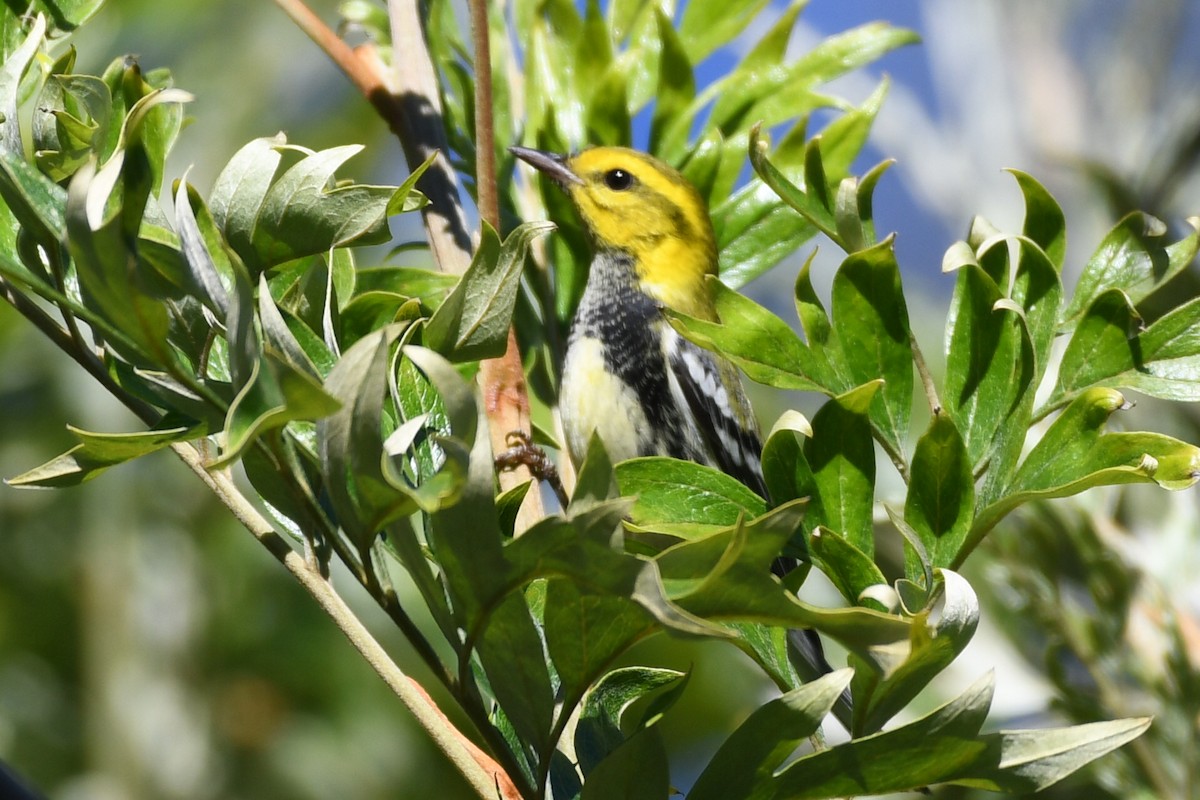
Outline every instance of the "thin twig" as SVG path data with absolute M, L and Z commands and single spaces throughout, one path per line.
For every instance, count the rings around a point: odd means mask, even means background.
M 924 389 L 931 413 L 935 416 L 941 412 L 943 408 L 937 393 L 936 385 L 914 334 L 909 330 L 909 340 L 914 362 Z

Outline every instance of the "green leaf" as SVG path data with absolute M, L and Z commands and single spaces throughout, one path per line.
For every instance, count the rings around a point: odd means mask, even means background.
M 848 110 L 828 125 L 816 140 L 806 144 L 804 122 L 795 125 L 768 160 L 768 147 L 758 128 L 730 137 L 727 147 L 737 142 L 748 142 L 751 162 L 760 178 L 754 179 L 711 209 L 720 255 L 722 280 L 735 288 L 749 282 L 794 251 L 818 231 L 824 232 L 838 242 L 837 223 L 832 211 L 809 199 L 804 191 L 790 182 L 780 170 L 796 168 L 808 154 L 819 155 L 822 169 L 828 179 L 838 181 L 846 174 L 852 161 L 860 151 L 886 91 L 886 84 L 882 84 L 859 108 Z M 728 157 L 721 163 L 734 169 L 728 179 L 733 180 L 743 164 L 740 153 L 736 159 Z M 798 217 L 788 206 L 801 213 Z
M 555 516 L 545 518 L 505 546 L 504 551 L 508 572 L 509 588 L 541 578 L 567 579 L 584 595 L 596 595 L 588 603 L 601 603 L 602 598 L 630 601 L 638 605 L 662 626 L 690 635 L 725 635 L 720 627 L 687 614 L 669 601 L 653 562 L 625 552 L 619 530 L 621 521 L 628 509 L 628 499 L 619 499 L 598 504 L 568 520 Z M 576 622 L 590 626 L 596 619 L 572 620 L 570 609 L 562 609 L 563 615 L 555 622 L 561 635 L 548 643 L 552 651 L 564 659 L 564 686 L 587 688 L 594 668 L 609 666 L 599 655 L 604 651 L 614 655 L 622 647 L 619 643 L 626 635 L 636 637 L 646 632 L 634 616 L 622 612 L 622 618 L 612 620 L 614 630 L 603 634 L 609 643 L 594 651 L 586 640 L 582 643 L 583 651 L 577 654 L 567 653 L 577 641 L 573 628 Z
M 853 673 L 849 670 L 838 670 L 781 696 L 759 707 L 729 736 L 709 762 L 688 794 L 688 800 L 722 800 L 757 796 L 756 792 L 772 779 L 775 771 L 804 741 L 816 732 L 842 692 L 848 686 Z
M 68 189 L 66 217 L 69 250 L 75 264 L 84 303 L 121 333 L 121 337 L 108 343 L 133 362 L 160 367 L 171 363 L 174 357 L 168 350 L 168 322 L 166 309 L 147 285 L 146 271 L 136 269 L 136 261 L 126 246 L 120 211 L 105 213 L 123 165 L 123 158 L 118 153 L 97 173 L 91 161 L 77 172 Z
M 812 419 L 812 435 L 804 445 L 804 456 L 811 473 L 810 521 L 814 524 L 821 524 L 843 536 L 849 544 L 870 558 L 874 552 L 872 513 L 875 473 L 875 453 L 867 414 L 881 381 L 873 381 L 826 402 Z
M 618 29 L 610 23 L 610 34 L 616 43 L 626 38 L 626 49 L 618 55 L 613 66 L 628 78 L 628 103 L 631 113 L 640 110 L 655 97 L 655 92 L 660 80 L 662 44 L 657 17 L 658 8 L 669 16 L 673 13 L 672 3 L 638 1 L 638 6 L 625 32 L 628 36 L 622 37 Z M 613 24 L 616 20 L 610 7 L 610 19 Z
M 837 392 L 845 391 L 852 387 L 848 378 L 842 374 L 846 369 L 837 346 L 837 341 L 833 339 L 830 319 L 813 286 L 811 278 L 811 267 L 816 254 L 814 249 L 797 275 L 794 292 L 798 317 L 808 345 L 813 355 L 813 368 L 821 384 Z
M 522 741 L 539 753 L 545 753 L 551 748 L 549 739 L 555 700 L 551 687 L 548 668 L 542 649 L 542 641 L 523 594 L 513 593 L 504 596 L 489 608 L 482 632 L 469 631 L 467 644 L 477 646 L 479 660 L 486 674 L 493 694 Z M 479 438 L 486 443 L 486 437 Z
M 286 144 L 286 138 L 282 133 L 272 137 L 255 139 L 242 147 L 222 170 L 215 180 L 209 200 L 209 204 L 213 218 L 224 234 L 231 247 L 245 260 L 254 255 L 252 240 L 258 215 L 282 158 L 280 148 Z
M 324 390 L 341 405 L 334 413 L 317 421 L 318 454 L 326 488 L 338 523 L 350 538 L 361 546 L 369 544 L 386 521 L 416 510 L 416 500 L 390 486 L 382 475 L 383 443 L 381 423 L 383 403 L 387 388 L 387 355 L 392 342 L 399 334 L 398 328 L 388 328 L 359 341 L 345 352 L 326 378 Z
M 735 525 L 701 539 L 683 542 L 666 549 L 657 558 L 665 585 L 675 602 L 691 613 L 708 618 L 750 619 L 769 623 L 794 613 L 790 598 L 771 575 L 770 566 L 798 530 L 805 511 L 805 501 L 796 499 L 747 522 L 739 519 Z
M 993 684 L 990 673 L 958 697 L 927 715 L 897 729 L 860 738 L 799 758 L 777 773 L 761 793 L 763 797 L 798 800 L 880 794 L 913 790 L 951 779 L 986 756 L 988 748 L 978 735 L 991 703 Z
M 853 681 L 855 704 L 853 711 L 853 733 L 858 736 L 880 730 L 885 723 L 906 706 L 966 648 L 975 633 L 979 618 L 979 605 L 976 595 L 967 581 L 956 573 L 946 569 L 937 569 L 934 573 L 936 582 L 927 595 L 927 607 L 915 613 L 911 637 L 904 647 L 893 651 L 900 657 L 889 663 L 884 661 L 882 670 L 858 670 Z M 935 616 L 929 612 L 940 597 L 938 612 Z
M 813 564 L 819 568 L 850 603 L 858 605 L 867 605 L 883 610 L 878 604 L 872 605 L 867 603 L 863 593 L 867 588 L 887 583 L 885 577 L 872 558 L 849 542 L 840 533 L 818 525 L 808 540 L 808 548 Z
M 5 481 L 15 487 L 37 487 L 58 488 L 77 485 L 93 478 L 111 467 L 151 453 L 173 444 L 198 438 L 205 434 L 204 426 L 175 425 L 169 427 L 165 426 L 143 432 L 122 434 L 91 433 L 68 425 L 68 430 L 81 442 L 65 453 L 39 467 Z
M 927 430 L 916 445 L 910 471 L 911 476 L 905 506 L 904 520 L 918 533 L 933 567 L 943 567 L 952 564 L 970 527 L 974 514 L 974 482 L 971 465 L 965 446 L 951 418 L 943 412 L 934 415 Z M 906 576 L 915 581 L 924 571 L 915 553 L 906 552 Z
M 1057 395 L 1071 395 L 1108 377 L 1131 371 L 1135 368 L 1136 340 L 1137 330 L 1142 327 L 1142 321 L 1127 295 L 1121 289 L 1110 289 L 1099 294 L 1079 321 L 1065 352 L 1059 371 Z
M 1053 196 L 1032 176 L 1019 170 L 1009 169 L 1008 172 L 1014 176 L 1023 195 L 1025 203 L 1025 216 L 1022 233 L 1042 250 L 1057 273 L 1061 273 L 1065 256 L 1066 244 L 1065 216 Z
M 913 361 L 908 314 L 891 239 L 874 247 L 848 256 L 835 275 L 832 290 L 833 333 L 851 381 L 856 385 L 882 378 L 884 382 L 870 411 L 871 422 L 895 452 L 899 452 L 907 436 L 913 394 Z
M 46 17 L 38 13 L 33 20 L 20 45 L 10 50 L 6 47 L 3 61 L 0 65 L 0 153 L 20 158 L 24 156 L 18 113 L 18 102 L 22 78 L 42 46 L 46 35 Z
M 317 379 L 268 350 L 263 355 L 249 381 L 238 393 L 230 407 L 225 427 L 226 441 L 221 456 L 214 464 L 214 468 L 223 468 L 235 462 L 253 442 L 265 433 L 297 420 L 316 421 L 338 411 L 341 406 L 339 400 L 327 394 Z
M 1034 352 L 1035 374 L 1032 384 L 1039 384 L 1050 361 L 1050 354 L 1056 333 L 1058 316 L 1061 309 L 1063 293 L 1060 275 L 1061 265 L 1053 263 L 1050 256 L 1026 235 L 1015 239 L 1019 249 L 1015 278 L 1011 291 L 1011 298 L 1022 310 L 1027 331 Z M 1027 217 L 1026 228 L 1031 224 Z
M 662 139 L 670 122 L 682 114 L 695 96 L 696 86 L 693 70 L 694 54 L 688 52 L 689 41 L 686 27 L 690 9 L 696 8 L 712 8 L 703 4 L 687 5 L 684 11 L 684 19 L 678 36 L 669 17 L 656 7 L 655 11 L 659 34 L 662 43 L 660 72 L 650 132 L 650 151 L 659 152 Z M 750 0 L 754 3 L 761 3 L 761 0 Z
M 641 607 L 627 598 L 583 588 L 571 580 L 550 580 L 546 588 L 545 629 L 547 648 L 562 685 L 563 713 L 569 713 L 587 689 L 611 664 L 613 660 L 635 642 L 657 630 L 653 617 Z
M 774 509 L 759 518 L 695 541 L 686 541 L 664 550 L 657 559 L 667 589 L 674 602 L 686 611 L 711 620 L 749 622 L 790 627 L 811 627 L 828 634 L 878 669 L 896 660 L 895 650 L 905 648 L 912 634 L 910 621 L 864 608 L 822 609 L 804 603 L 783 588 L 769 570 L 783 546 L 797 534 L 804 511 L 804 501 L 794 501 Z
M 43 175 L 22 157 L 0 151 L 0 195 L 19 224 L 26 231 L 49 253 L 57 254 L 66 236 L 65 210 L 67 197 L 66 192 Z
M 356 293 L 376 292 L 399 295 L 420 300 L 422 306 L 431 310 L 435 310 L 458 282 L 460 277 L 429 269 L 397 267 L 360 267 L 356 274 Z
M 1139 432 L 1101 432 L 1113 411 L 1128 407 L 1121 393 L 1109 388 L 1092 388 L 1083 392 L 1061 413 L 1017 470 L 1008 493 L 979 512 L 953 566 L 958 565 L 996 523 L 1014 508 L 1031 500 L 1070 496 L 1095 486 L 1153 482 L 1166 489 L 1177 490 L 1190 487 L 1200 478 L 1200 448 L 1162 434 Z
M 826 38 L 811 51 L 781 68 L 746 74 L 736 71 L 701 94 L 697 100 L 717 96 L 709 121 L 727 135 L 760 122 L 768 127 L 798 116 L 828 102 L 814 92 L 816 86 L 872 61 L 898 47 L 918 41 L 916 33 L 875 22 Z
M 1170 311 L 1147 328 L 1142 328 L 1140 318 L 1120 291 L 1102 293 L 1088 310 L 1078 326 L 1064 354 L 1059 379 L 1059 392 L 1068 396 L 1090 385 L 1128 388 L 1158 398 L 1187 402 L 1200 401 L 1200 301 L 1193 300 Z
M 594 767 L 584 785 L 579 800 L 660 800 L 670 794 L 670 780 L 667 753 L 659 731 L 652 728 L 640 731 L 618 747 L 606 758 Z
M 691 462 L 664 457 L 644 457 L 624 461 L 616 465 L 616 479 L 623 495 L 637 497 L 636 502 L 630 512 L 630 520 L 637 528 L 689 538 L 701 536 L 736 523 L 740 515 L 757 517 L 766 510 L 765 501 L 739 481 L 716 469 Z
M 229 299 L 226 281 L 232 282 L 233 267 L 223 241 L 209 212 L 198 192 L 185 181 L 181 181 L 177 188 L 175 199 L 176 225 L 180 239 L 180 245 L 188 267 L 189 288 L 196 297 L 223 319 L 228 315 Z
M 980 788 L 990 791 L 1025 794 L 1039 792 L 1144 733 L 1151 725 L 1151 718 L 1131 718 L 1050 729 L 1001 731 L 981 737 L 988 745 L 987 756 L 950 782 L 960 785 Z
M 526 253 L 533 239 L 554 228 L 551 223 L 525 223 L 513 231 L 501 246 L 494 230 L 484 222 L 481 242 L 469 267 L 457 286 L 449 294 L 426 325 L 425 344 L 454 361 L 465 361 L 499 356 L 504 352 Z
M 1018 453 L 1027 428 L 1035 368 L 1032 345 L 1019 314 L 1004 299 L 994 280 L 980 264 L 970 246 L 963 242 L 951 247 L 944 256 L 943 271 L 957 270 L 957 281 L 948 316 L 946 335 L 947 362 L 945 388 L 942 398 L 964 442 L 973 470 L 990 461 L 990 470 L 1004 477 Z
M 669 310 L 665 312 L 673 327 L 690 340 L 731 360 L 752 380 L 779 388 L 820 391 L 824 388 L 808 377 L 814 372 L 812 355 L 787 324 L 761 306 L 713 278 L 710 282 L 720 322 L 709 322 Z
M 801 414 L 793 410 L 787 410 L 772 428 L 763 447 L 762 460 L 763 477 L 772 505 L 778 505 L 789 500 L 810 496 L 813 492 L 811 467 L 807 463 L 801 443 L 812 435 L 811 423 Z
M 304 256 L 327 252 L 332 248 L 353 244 L 378 244 L 388 240 L 386 213 L 400 192 L 397 187 L 352 184 L 330 187 L 329 183 L 336 169 L 363 149 L 361 145 L 346 145 L 307 155 L 288 169 L 265 191 L 253 222 L 248 251 L 239 253 L 253 272 Z M 255 194 L 258 187 L 248 186 L 243 191 Z M 239 240 L 229 235 L 231 244 L 238 248 Z M 267 173 L 247 175 L 248 181 Z
M 686 54 L 691 63 L 698 63 L 718 48 L 732 42 L 760 12 L 767 4 L 768 0 L 732 0 L 726 3 L 691 3 L 684 5 L 679 27 L 679 38 L 686 49 Z
M 670 669 L 635 666 L 615 669 L 608 673 L 590 689 L 575 734 L 575 749 L 581 770 L 588 776 L 608 756 L 630 740 L 621 732 L 632 727 L 636 733 L 645 730 L 648 720 L 644 719 L 635 722 L 625 719 L 635 702 L 655 692 L 667 690 L 673 695 L 672 687 L 680 690 L 686 683 L 687 674 Z
M 127 240 L 135 238 L 147 211 L 148 198 L 157 196 L 162 187 L 166 158 L 182 127 L 183 116 L 182 105 L 190 102 L 195 98 L 189 93 L 177 88 L 153 88 L 142 80 L 140 72 L 133 66 L 126 71 L 126 85 L 133 83 L 142 94 L 130 108 L 121 131 L 121 143 L 124 147 L 124 165 L 122 171 L 124 218 L 124 229 Z
M 102 157 L 112 113 L 112 100 L 108 87 L 100 78 L 84 75 L 53 74 L 48 78 L 39 95 L 32 123 L 34 157 L 40 170 L 57 183 L 71 176 L 93 152 Z
M 1071 301 L 1063 315 L 1062 329 L 1069 330 L 1104 291 L 1121 290 L 1136 304 L 1176 275 L 1194 259 L 1200 247 L 1200 229 L 1193 225 L 1193 233 L 1169 246 L 1162 242 L 1167 227 L 1159 220 L 1136 211 L 1124 217 L 1106 236 L 1083 270 Z

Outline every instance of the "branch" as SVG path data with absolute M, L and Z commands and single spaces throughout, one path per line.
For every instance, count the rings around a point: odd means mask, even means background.
M 191 444 L 176 444 L 171 447 L 179 457 L 210 489 L 244 526 L 297 580 L 325 612 L 412 714 L 441 751 L 445 754 L 481 798 L 496 797 L 498 787 L 503 798 L 518 798 L 506 773 L 495 761 L 472 744 L 437 707 L 428 694 L 412 679 L 405 675 L 324 577 L 309 567 L 304 558 L 289 545 L 241 493 L 224 472 L 209 472 L 201 455 Z
M 486 0 L 468 0 L 475 67 L 476 172 L 477 204 L 481 218 L 499 232 L 500 220 L 495 155 L 495 140 L 491 60 Z M 531 424 L 528 394 L 520 351 L 514 329 L 510 326 L 505 354 L 499 358 L 482 361 L 480 375 L 493 453 L 503 453 L 508 447 L 508 435 L 513 432 L 531 432 Z M 526 493 L 515 524 L 515 532 L 518 536 L 544 515 L 540 494 L 537 490 Z M 528 466 L 520 465 L 514 469 L 499 471 L 498 478 L 501 490 L 506 491 L 534 478 Z
M 417 184 L 430 201 L 423 211 L 427 236 L 436 262 L 442 271 L 460 275 L 470 262 L 471 245 L 462 211 L 459 182 L 445 155 L 448 151 L 437 79 L 415 0 L 388 0 L 394 52 L 406 54 L 402 70 L 397 63 L 390 77 L 372 47 L 351 48 L 300 0 L 274 0 L 334 62 L 372 104 L 399 139 L 411 169 L 436 153 L 435 160 Z M 477 184 L 479 216 L 500 230 L 496 180 L 492 87 L 486 1 L 471 0 L 472 37 L 475 54 L 476 91 L 475 95 Z M 493 453 L 505 451 L 509 432 L 531 432 L 528 392 L 515 332 L 510 328 L 505 356 L 481 363 L 480 378 Z M 544 515 L 539 492 L 527 493 L 516 524 L 519 533 Z M 526 467 L 500 473 L 500 487 L 506 490 L 533 478 Z
M 470 262 L 471 243 L 460 201 L 458 180 L 446 156 L 448 146 L 441 126 L 442 114 L 437 81 L 425 42 L 415 2 L 389 2 L 394 52 L 406 54 L 404 69 L 395 69 L 391 77 L 371 46 L 351 48 L 300 0 L 275 0 L 276 4 L 323 50 L 372 105 L 399 140 L 411 170 L 436 152 L 436 158 L 417 184 L 430 201 L 422 213 L 434 259 L 440 270 L 453 274 L 462 274 Z

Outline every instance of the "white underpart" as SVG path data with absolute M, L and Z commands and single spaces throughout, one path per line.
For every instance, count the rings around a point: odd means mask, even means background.
M 606 368 L 603 345 L 598 339 L 584 338 L 573 343 L 565 360 L 560 397 L 560 406 L 571 411 L 562 415 L 567 447 L 574 461 L 581 464 L 593 432 L 598 432 L 613 463 L 639 455 L 639 439 L 636 432 L 649 430 L 648 422 L 632 389 Z

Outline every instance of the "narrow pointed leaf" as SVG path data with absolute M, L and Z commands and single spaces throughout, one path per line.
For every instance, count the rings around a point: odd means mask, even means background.
M 911 466 L 911 476 L 905 507 L 904 519 L 918 534 L 933 567 L 944 567 L 953 562 L 970 527 L 974 514 L 974 480 L 970 461 L 961 437 L 949 416 L 943 412 L 935 415 L 925 433 L 917 443 Z M 909 553 L 906 573 L 910 579 L 915 579 L 924 572 L 914 553 Z
M 884 382 L 871 409 L 871 421 L 897 452 L 907 437 L 913 390 L 913 361 L 908 314 L 892 243 L 888 240 L 868 250 L 853 254 L 844 261 L 834 278 L 831 308 L 835 335 L 850 378 L 855 385 L 882 378 Z
M 758 708 L 729 736 L 709 762 L 689 793 L 688 800 L 726 800 L 730 798 L 753 797 L 756 789 L 773 777 L 774 772 L 797 747 L 817 730 L 839 696 L 848 685 L 852 674 L 851 670 L 839 670 L 798 688 Z
M 672 325 L 690 340 L 730 359 L 752 380 L 779 388 L 819 391 L 823 388 L 810 377 L 814 371 L 810 351 L 783 321 L 759 305 L 714 279 L 710 283 L 721 322 L 711 322 L 668 311 Z
M 205 433 L 203 426 L 180 425 L 136 433 L 122 434 L 107 434 L 93 433 L 68 426 L 68 430 L 81 442 L 70 450 L 41 466 L 5 481 L 9 485 L 16 487 L 49 487 L 58 488 L 77 485 L 92 479 L 111 467 L 159 450 L 172 444 L 198 438 Z
M 504 352 L 526 253 L 532 240 L 554 228 L 550 223 L 527 223 L 514 230 L 501 246 L 494 231 L 485 222 L 482 241 L 468 269 L 428 322 L 425 331 L 425 344 L 454 361 L 462 361 L 499 356 Z

